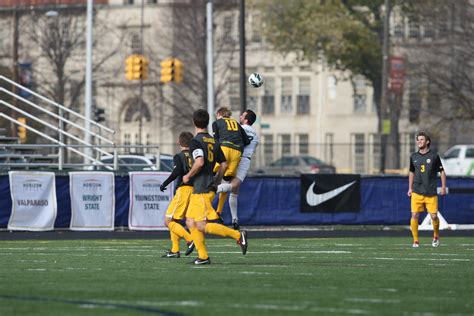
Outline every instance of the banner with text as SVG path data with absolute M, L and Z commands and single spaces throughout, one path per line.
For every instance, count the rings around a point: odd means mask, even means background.
M 71 207 L 71 216 L 70 229 L 78 231 L 114 231 L 115 209 L 115 199 L 114 174 L 111 172 L 69 172 Z
M 168 206 L 173 196 L 174 188 L 174 183 L 170 184 L 164 192 L 159 191 L 160 186 L 167 178 L 171 174 L 168 172 L 129 172 L 130 182 L 130 194 L 129 225 L 129 229 L 134 230 L 162 230 L 165 228 L 164 223 L 164 217 Z
M 303 174 L 301 177 L 300 207 L 302 212 L 326 212 L 330 213 L 341 212 L 360 212 L 360 175 L 346 174 Z
M 12 201 L 12 209 L 8 224 L 8 230 L 43 231 L 54 229 L 54 224 L 57 214 L 56 194 L 55 185 L 55 174 L 51 172 L 37 172 L 15 171 L 10 171 L 9 175 L 10 189 Z

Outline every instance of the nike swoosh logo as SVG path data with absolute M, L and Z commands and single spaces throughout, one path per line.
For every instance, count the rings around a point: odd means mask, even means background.
M 306 196 L 306 200 L 309 206 L 316 206 L 325 202 L 333 198 L 347 189 L 351 186 L 357 182 L 355 181 L 354 181 L 347 184 L 327 192 L 319 194 L 314 193 L 313 190 L 315 183 L 315 182 L 312 183 L 307 192 Z

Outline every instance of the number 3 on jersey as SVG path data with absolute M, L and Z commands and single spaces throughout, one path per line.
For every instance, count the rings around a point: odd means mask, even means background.
M 421 172 L 424 173 L 425 171 L 425 166 L 423 163 L 421 166 Z

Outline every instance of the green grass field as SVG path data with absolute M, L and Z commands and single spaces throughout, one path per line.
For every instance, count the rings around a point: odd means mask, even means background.
M 240 249 L 231 239 L 209 239 L 207 243 L 212 262 L 211 266 L 193 266 L 188 264 L 194 256 L 177 259 L 160 259 L 169 242 L 165 240 L 92 240 L 25 241 L 0 241 L 0 315 L 139 315 L 143 314 L 174 315 L 315 315 L 474 315 L 474 242 L 473 238 L 448 237 L 442 239 L 440 248 L 432 248 L 428 237 L 421 238 L 421 248 L 412 249 L 409 235 L 405 237 L 279 239 L 250 239 L 248 255 L 242 256 Z

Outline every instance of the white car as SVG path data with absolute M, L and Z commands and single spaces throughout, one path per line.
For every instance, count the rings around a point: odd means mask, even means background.
M 152 155 L 144 154 L 146 155 L 118 155 L 118 170 L 121 171 L 167 171 L 171 172 L 173 169 L 173 156 L 161 154 L 160 157 L 159 168 L 157 161 L 156 156 Z M 105 165 L 99 165 L 96 163 L 87 169 L 94 170 L 110 170 L 111 166 L 113 169 L 113 156 L 102 156 L 100 160 Z
M 447 176 L 451 176 L 455 175 L 460 176 L 474 176 L 474 145 L 455 145 L 446 151 L 442 157 L 442 163 L 445 170 Z

